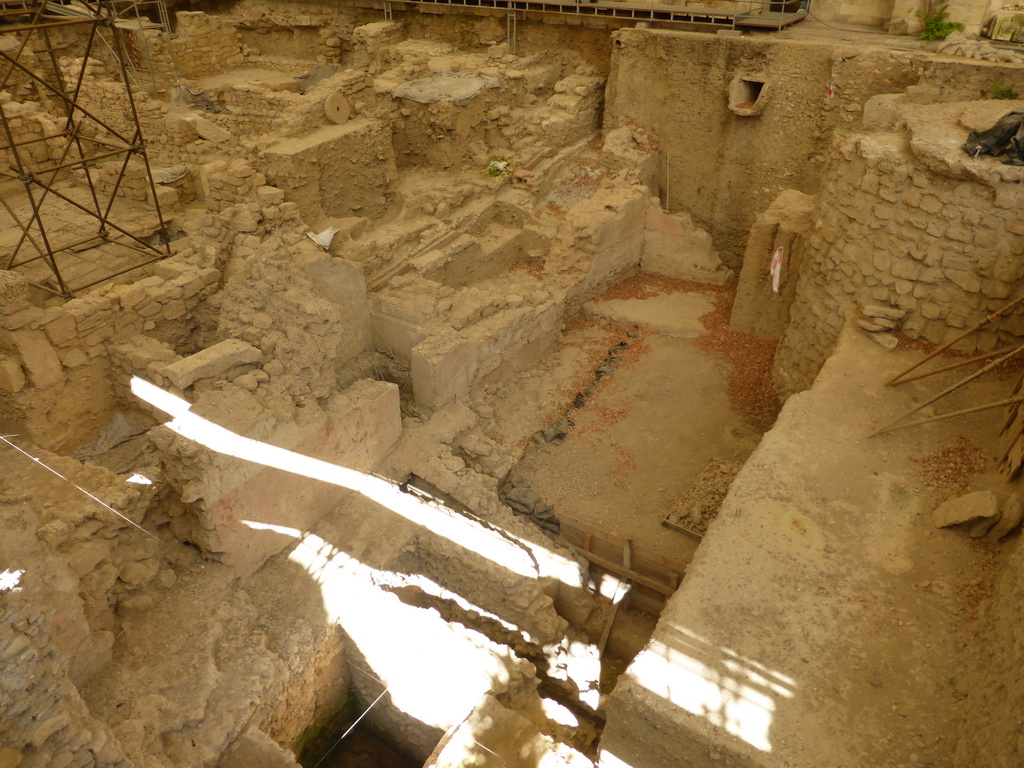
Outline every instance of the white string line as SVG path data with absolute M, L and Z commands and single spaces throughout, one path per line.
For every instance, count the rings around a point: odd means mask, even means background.
M 470 736 L 469 739 L 478 746 L 490 753 L 496 757 L 501 761 L 502 765 L 507 765 L 502 757 L 491 749 L 485 745 L 477 741 Z M 383 681 L 370 672 L 364 669 L 358 665 L 350 661 L 349 660 L 349 664 L 357 669 L 362 672 L 369 677 L 373 679 L 382 685 L 386 685 Z M 385 689 L 385 693 L 388 691 Z M 340 744 L 340 738 L 339 741 Z M 337 746 L 337 744 L 334 745 Z M 316 766 L 313 767 L 316 768 Z
M 379 701 L 382 699 L 389 689 L 385 688 L 375 700 L 369 706 L 349 727 L 338 739 L 330 749 L 326 751 L 322 757 L 316 763 L 313 768 L 317 768 L 331 753 L 349 734 Z
M 88 491 L 79 486 L 57 471 L 40 460 L 13 443 L 7 438 L 17 436 L 11 435 L 6 436 L 0 435 L 0 440 L 13 448 L 28 458 L 66 482 L 114 514 L 150 537 L 158 540 L 156 536 L 140 526 L 125 515 L 115 509 Z

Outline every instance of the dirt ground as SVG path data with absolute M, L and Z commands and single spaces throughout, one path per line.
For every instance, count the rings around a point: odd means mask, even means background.
M 999 544 L 971 539 L 964 530 L 935 528 L 931 511 L 945 498 L 964 492 L 992 463 L 1001 413 L 997 411 L 868 439 L 868 433 L 948 385 L 952 378 L 938 377 L 888 390 L 881 383 L 921 357 L 921 351 L 885 353 L 857 331 L 829 363 L 814 389 L 793 399 L 753 457 L 688 571 L 686 582 L 665 610 L 652 642 L 724 670 L 719 643 L 759 670 L 773 670 L 787 685 L 773 696 L 771 721 L 764 735 L 772 750 L 764 765 L 816 765 L 938 768 L 954 764 L 958 725 L 970 717 L 969 655 L 985 647 L 988 627 L 978 618 L 1013 539 Z M 658 667 L 658 653 L 645 651 L 624 691 L 614 693 L 630 713 L 649 707 L 643 717 L 610 715 L 602 745 L 632 765 L 668 765 L 688 762 L 678 743 L 660 737 L 705 721 L 666 704 L 665 694 L 645 675 Z M 948 398 L 925 416 L 1002 398 L 1013 375 L 993 377 Z M 749 685 L 757 675 L 734 669 L 728 673 L 736 686 Z M 666 684 L 685 686 L 683 677 Z
M 535 370 L 503 389 L 491 404 L 499 430 L 526 449 L 519 469 L 542 499 L 559 513 L 584 521 L 677 560 L 687 562 L 695 551 L 699 539 L 661 525 L 664 517 L 686 496 L 711 461 L 743 462 L 756 447 L 765 425 L 740 410 L 729 389 L 737 367 L 708 343 L 721 329 L 718 305 L 732 301 L 730 291 L 642 275 L 625 282 L 585 306 L 583 316 L 569 326 L 559 345 Z M 575 423 L 562 444 L 526 442 L 530 436 L 513 432 L 513 422 L 535 424 L 543 408 L 547 411 L 543 425 L 559 420 L 568 408 Z M 594 374 L 616 344 L 630 344 L 610 366 L 611 372 L 594 383 Z M 594 392 L 581 407 L 573 408 L 573 400 L 593 385 Z M 770 393 L 759 393 L 762 399 L 771 399 Z

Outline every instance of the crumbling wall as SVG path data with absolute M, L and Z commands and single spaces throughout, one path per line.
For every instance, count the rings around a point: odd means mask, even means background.
M 220 313 L 217 331 L 220 337 L 242 339 L 257 346 L 268 358 L 276 358 L 286 370 L 289 395 L 300 400 L 325 398 L 335 389 L 335 371 L 345 366 L 366 349 L 370 341 L 369 304 L 361 271 L 349 262 L 331 256 L 303 237 L 289 244 L 277 239 L 266 239 L 248 260 L 239 277 L 230 281 L 220 298 Z
M 5 93 L 0 95 L 0 100 L 9 129 L 15 142 L 26 143 L 18 149 L 21 162 L 28 165 L 28 170 L 43 168 L 59 158 L 59 148 L 56 143 L 47 141 L 37 141 L 44 136 L 52 136 L 59 132 L 58 122 L 35 102 L 20 103 L 11 99 Z M 15 160 L 11 151 L 5 148 L 0 154 L 0 166 L 15 177 L 18 175 Z M 5 137 L 3 144 L 6 148 L 8 142 Z
M 904 106 L 899 130 L 909 132 L 910 153 L 899 134 L 883 133 L 851 137 L 838 144 L 827 169 L 814 230 L 809 240 L 789 324 L 776 357 L 775 379 L 778 390 L 788 394 L 808 386 L 835 343 L 848 311 L 879 304 L 893 312 L 904 335 L 937 344 L 949 341 L 1018 294 L 1024 274 L 1020 256 L 1024 251 L 1024 230 L 1017 215 L 1021 203 L 1020 170 L 1004 166 L 994 159 L 970 160 L 958 147 L 967 136 L 960 117 L 977 109 L 967 104 Z M 1001 342 L 1014 342 L 1024 331 L 1020 317 L 1012 317 L 971 336 L 962 346 L 967 350 L 993 351 Z
M 13 766 L 48 766 L 60 761 L 68 764 L 101 766 L 105 768 L 129 768 L 132 764 L 126 758 L 108 726 L 92 717 L 68 676 L 68 661 L 53 642 L 54 628 L 42 607 L 53 597 L 49 585 L 43 586 L 37 574 L 20 574 L 18 587 L 0 587 L 0 656 L 4 662 L 4 674 L 0 683 L 0 705 L 5 713 L 0 732 L 0 759 Z
M 896 34 L 919 34 L 923 27 L 922 14 L 929 10 L 933 12 L 942 6 L 947 8 L 948 20 L 963 23 L 968 34 L 977 34 L 989 15 L 990 3 L 985 0 L 952 0 L 941 5 L 929 5 L 918 0 L 855 0 L 851 2 L 836 0 L 825 0 L 812 9 L 816 17 L 829 24 L 850 24 L 884 30 Z
M 386 209 L 393 195 L 392 189 L 397 173 L 389 126 L 377 120 L 359 118 L 340 125 L 332 125 L 320 128 L 305 136 L 284 139 L 267 148 L 261 155 L 261 162 L 271 183 L 285 190 L 293 201 L 300 204 L 311 218 L 321 215 L 334 216 L 348 216 L 358 211 L 362 215 L 379 215 Z
M 0 447 L 6 483 L 0 499 L 0 519 L 5 533 L 0 546 L 0 559 L 4 569 L 0 582 L 0 652 L 5 670 L 0 687 L 0 705 L 5 713 L 0 723 L 0 756 L 12 765 L 45 766 L 58 764 L 130 766 L 107 724 L 95 720 L 79 694 L 79 688 L 98 676 L 112 659 L 112 650 L 123 620 L 150 606 L 176 581 L 175 573 L 158 551 L 157 539 L 131 525 L 143 523 L 154 494 L 144 486 L 128 484 L 108 470 L 42 451 L 19 436 L 15 442 L 30 455 L 23 455 L 7 444 Z M 77 489 L 77 484 L 126 517 L 121 517 Z M 32 457 L 61 474 L 60 478 L 33 461 Z
M 832 47 L 787 41 L 785 45 L 759 38 L 724 38 L 684 33 L 621 29 L 612 36 L 612 68 L 606 95 L 605 129 L 637 123 L 658 137 L 667 157 L 660 171 L 661 192 L 667 190 L 666 210 L 689 212 L 699 226 L 709 231 L 728 266 L 738 267 L 749 229 L 758 213 L 766 209 L 784 187 L 811 193 L 816 188 L 830 133 L 842 114 L 840 104 L 848 98 L 842 89 L 833 100 L 827 94 L 834 75 Z M 758 114 L 738 115 L 729 109 L 729 86 L 736 77 L 763 84 L 758 101 L 764 100 Z M 649 77 L 653 69 L 660 73 L 658 79 Z

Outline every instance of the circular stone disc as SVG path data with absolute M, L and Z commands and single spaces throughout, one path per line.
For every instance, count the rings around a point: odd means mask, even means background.
M 338 125 L 343 124 L 349 119 L 351 110 L 349 102 L 343 94 L 339 92 L 335 92 L 326 98 L 324 104 L 324 111 L 327 118 L 330 122 Z

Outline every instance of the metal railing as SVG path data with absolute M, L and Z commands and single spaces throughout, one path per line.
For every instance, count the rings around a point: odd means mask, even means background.
M 356 0 L 355 5 L 389 11 L 396 7 L 401 10 L 403 6 L 437 6 L 455 9 L 492 10 L 509 14 L 555 14 L 565 16 L 627 22 L 645 22 L 662 25 L 704 24 L 727 28 L 748 27 L 778 30 L 802 20 L 806 15 L 799 0 L 714 0 L 701 4 L 679 4 L 621 2 L 598 0 L 594 2 L 577 2 L 573 0 L 401 0 L 387 0 L 386 5 L 377 0 L 364 1 Z

